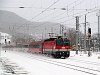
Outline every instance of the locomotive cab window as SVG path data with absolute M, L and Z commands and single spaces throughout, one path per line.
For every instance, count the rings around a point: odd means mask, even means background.
M 66 45 L 69 46 L 70 46 L 70 41 L 66 38 L 65 38 L 63 43 L 65 47 Z
M 56 40 L 56 45 L 59 46 L 70 46 L 70 41 L 66 38 L 61 38 Z
M 63 39 L 61 38 L 56 40 L 56 45 L 59 46 L 63 46 Z

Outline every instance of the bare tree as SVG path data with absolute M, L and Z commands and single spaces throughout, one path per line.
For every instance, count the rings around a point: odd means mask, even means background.
M 76 41 L 75 38 L 76 40 L 76 30 L 73 28 L 68 28 L 66 32 L 68 37 L 69 37 L 70 40 L 72 45 L 75 45 Z
M 76 29 L 74 28 L 68 28 L 66 32 L 68 37 L 69 37 L 70 40 L 72 45 L 75 45 L 76 43 Z M 84 37 L 83 36 L 82 32 L 79 32 L 79 41 L 82 41 L 80 40 Z

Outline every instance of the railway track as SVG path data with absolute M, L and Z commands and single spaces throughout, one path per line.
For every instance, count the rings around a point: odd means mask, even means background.
M 78 62 L 83 63 L 95 65 L 100 66 L 100 63 L 96 62 L 93 62 L 85 60 L 72 58 L 71 59 L 67 59 L 69 60 Z
M 29 73 L 26 71 L 22 68 L 17 65 L 17 64 L 10 61 L 6 58 L 0 58 L 0 63 L 2 64 L 2 68 L 3 72 L 1 75 L 27 75 Z
M 47 63 L 55 65 L 61 67 L 74 70 L 78 71 L 89 74 L 90 75 L 99 75 L 100 74 L 100 70 L 90 68 L 86 67 L 84 67 L 72 64 L 68 63 L 66 63 L 60 62 L 55 60 L 57 59 L 53 60 L 52 59 L 54 58 L 50 59 L 46 59 L 50 57 L 45 58 L 42 56 L 43 57 L 34 56 L 31 54 L 32 55 L 28 54 L 28 55 L 29 56 L 25 55 L 26 56 L 29 58 L 33 59 Z M 64 60 L 65 60 L 65 59 L 64 58 Z
M 44 58 L 45 57 L 41 55 L 37 56 L 33 56 L 33 54 L 25 53 L 22 52 L 21 54 L 19 53 L 18 55 L 27 57 L 28 58 L 34 59 L 38 61 L 40 61 L 51 64 L 51 65 L 55 65 L 59 67 L 63 67 L 63 68 L 75 70 L 81 72 L 85 73 L 89 75 L 99 75 L 100 74 L 100 70 L 91 68 L 85 66 L 85 67 L 77 65 L 78 64 L 72 64 L 64 62 L 56 61 L 56 58 L 55 60 L 52 58 L 48 57 Z M 88 61 L 77 60 L 74 62 L 79 62 L 80 61 L 80 63 L 85 63 L 86 61 L 86 64 L 90 64 L 90 63 L 94 65 L 99 65 L 99 63 L 93 62 Z M 72 61 L 73 59 L 68 59 L 69 62 L 69 60 Z M 65 60 L 67 61 L 68 60 L 64 59 Z M 41 57 L 40 58 L 40 56 L 41 56 Z M 76 59 L 74 59 L 74 60 L 75 60 Z
M 65 63 L 60 62 L 52 60 L 45 59 L 41 58 L 43 59 L 39 59 L 35 57 L 35 59 L 41 61 L 51 64 L 55 65 L 66 68 L 71 69 L 82 72 L 93 75 L 99 75 L 100 74 L 100 70 L 90 69 L 92 68 L 83 67 L 76 65 Z

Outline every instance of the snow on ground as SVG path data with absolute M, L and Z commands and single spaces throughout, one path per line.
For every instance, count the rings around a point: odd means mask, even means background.
M 87 54 L 79 53 L 81 54 L 76 55 L 75 52 L 71 52 L 71 56 L 69 58 L 63 59 L 55 59 L 53 58 L 40 55 L 33 54 L 20 52 L 16 51 L 6 51 L 6 52 L 2 50 L 1 55 L 1 57 L 3 57 L 7 58 L 11 61 L 15 63 L 21 67 L 25 69 L 24 70 L 28 72 L 28 74 L 26 75 L 68 75 L 66 74 L 73 75 L 93 75 L 95 74 L 94 71 L 93 70 L 93 74 L 86 73 L 84 72 L 69 68 L 67 68 L 71 66 L 67 65 L 69 66 L 63 65 L 61 67 L 60 63 L 59 65 L 54 64 L 56 63 L 51 62 L 51 61 L 55 61 L 59 63 L 59 62 L 73 65 L 84 67 L 97 70 L 100 70 L 100 59 L 98 59 L 98 57 L 99 55 L 95 53 L 91 55 L 93 56 L 89 57 L 88 58 Z M 85 70 L 88 72 L 92 73 L 92 71 L 90 70 Z M 99 75 L 99 73 L 98 73 L 95 75 Z M 81 68 L 78 69 L 81 70 Z M 41 60 L 44 59 L 46 60 Z M 47 60 L 48 60 L 50 61 L 46 61 Z M 94 65 L 95 64 L 97 65 Z
M 3 72 L 3 69 L 2 71 L 1 67 L 2 66 L 0 62 L 0 74 L 4 73 Z

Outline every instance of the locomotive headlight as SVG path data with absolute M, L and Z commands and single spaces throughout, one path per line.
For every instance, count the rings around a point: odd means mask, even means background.
M 55 49 L 55 45 L 53 48 Z

